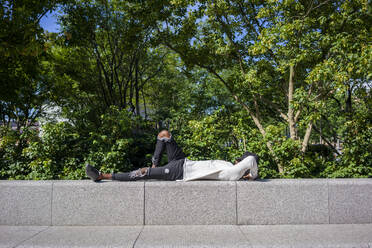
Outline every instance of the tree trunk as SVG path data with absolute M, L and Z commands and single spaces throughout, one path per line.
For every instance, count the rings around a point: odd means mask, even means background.
M 135 86 L 134 84 L 135 92 L 135 101 L 136 115 L 139 116 L 140 114 L 139 97 L 139 91 L 138 74 L 138 61 L 136 65 L 135 80 Z
M 311 121 L 308 125 L 308 127 L 307 127 L 305 135 L 303 140 L 302 147 L 301 151 L 304 152 L 306 151 L 309 141 L 312 129 L 313 124 Z
M 147 109 L 145 97 L 143 90 L 142 93 L 144 107 L 144 117 L 146 121 L 147 119 Z
M 290 134 L 291 139 L 296 140 L 297 140 L 297 131 L 295 126 L 296 124 L 294 119 L 294 115 L 293 102 L 293 98 L 294 84 L 293 80 L 294 74 L 294 70 L 293 65 L 290 65 L 289 81 L 288 94 L 288 115 L 287 113 L 288 119 Z
M 258 128 L 264 138 L 266 136 L 266 132 L 261 124 L 259 119 L 254 115 L 248 106 L 244 103 L 235 95 L 233 95 L 236 101 L 240 103 L 243 107 L 246 110 L 253 120 L 255 124 Z M 283 173 L 284 172 L 284 168 L 282 164 L 278 158 L 275 154 L 273 148 L 272 149 L 272 144 L 268 141 L 266 144 L 270 152 L 274 159 L 274 160 L 277 164 L 279 173 Z
M 347 94 L 346 105 L 345 110 L 350 118 L 352 115 L 352 90 L 350 86 L 348 86 Z
M 246 110 L 253 120 L 263 137 L 265 137 L 266 133 L 258 118 L 254 114 L 249 107 L 243 102 L 240 99 L 237 95 L 233 93 L 233 91 L 229 86 L 218 73 L 212 70 L 210 70 L 223 84 L 229 91 L 233 97 L 238 103 L 242 105 L 245 110 Z M 268 141 L 266 144 L 276 164 L 277 164 L 279 173 L 283 173 L 284 172 L 284 168 L 278 157 L 276 156 L 271 143 Z M 208 68 L 209 67 L 205 68 L 208 69 Z
M 133 80 L 130 81 L 129 96 L 129 102 L 130 110 L 133 114 L 134 111 L 134 107 L 135 108 L 133 104 Z
M 322 136 L 322 124 L 320 119 L 319 126 L 319 143 L 322 144 L 323 143 Z

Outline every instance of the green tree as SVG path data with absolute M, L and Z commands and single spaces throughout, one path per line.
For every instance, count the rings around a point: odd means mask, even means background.
M 42 111 L 41 107 L 48 97 L 49 86 L 42 76 L 42 61 L 46 59 L 47 55 L 48 45 L 44 31 L 40 26 L 40 19 L 49 12 L 56 9 L 61 4 L 67 2 L 63 0 L 59 1 L 41 0 L 43 1 L 4 1 L 0 6 L 0 102 L 0 114 L 2 125 L 9 125 L 11 121 L 16 122 L 18 130 L 22 127 L 30 125 Z
M 237 1 L 173 1 L 174 6 L 182 10 L 160 28 L 164 44 L 180 54 L 187 65 L 195 65 L 205 69 L 217 78 L 230 92 L 231 97 L 243 107 L 267 142 L 267 146 L 277 164 L 280 173 L 284 173 L 286 165 L 293 163 L 278 155 L 281 146 L 285 147 L 287 142 L 277 142 L 281 137 L 268 135 L 270 123 L 279 128 L 279 123 L 285 123 L 289 131 L 290 142 L 295 152 L 291 157 L 297 161 L 307 149 L 314 125 L 321 115 L 326 102 L 338 90 L 345 89 L 341 85 L 351 81 L 363 84 L 369 80 L 371 65 L 370 61 L 371 51 L 369 43 L 370 18 L 367 1 L 251 1 L 247 2 Z M 283 135 L 284 129 L 281 130 L 277 135 Z
M 71 75 L 83 89 L 86 84 L 87 89 L 96 96 L 103 111 L 113 105 L 123 109 L 127 108 L 138 116 L 141 112 L 141 96 L 146 85 L 162 70 L 166 53 L 163 49 L 157 49 L 157 43 L 153 35 L 156 25 L 156 18 L 155 11 L 161 11 L 157 8 L 149 10 L 150 3 L 143 6 L 139 3 L 116 1 L 102 1 L 94 2 L 76 1 L 64 9 L 65 15 L 61 18 L 64 35 L 64 42 L 67 48 L 73 50 L 72 54 L 86 58 L 85 66 L 76 66 Z M 90 69 L 89 76 L 82 81 L 79 74 L 84 74 L 86 68 Z M 81 59 L 73 57 L 80 61 Z

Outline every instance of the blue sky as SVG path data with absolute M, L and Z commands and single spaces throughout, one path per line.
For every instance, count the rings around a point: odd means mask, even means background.
M 52 12 L 50 12 L 43 17 L 40 21 L 40 26 L 49 32 L 59 32 L 59 26 L 57 23 L 57 18 L 58 12 L 56 11 Z

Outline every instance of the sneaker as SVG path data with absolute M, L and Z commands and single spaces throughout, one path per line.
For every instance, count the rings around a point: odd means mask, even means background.
M 101 173 L 95 168 L 92 166 L 88 164 L 86 164 L 86 173 L 88 177 L 89 177 L 95 182 L 101 181 L 101 179 L 98 179 Z

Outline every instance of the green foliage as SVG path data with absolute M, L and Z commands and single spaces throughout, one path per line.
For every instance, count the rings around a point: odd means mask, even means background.
M 354 114 L 354 119 L 346 122 L 344 134 L 345 139 L 343 145 L 343 150 L 342 154 L 336 163 L 326 168 L 322 175 L 329 177 L 339 177 L 343 178 L 362 177 L 372 177 L 372 119 L 370 106 L 367 108 L 360 107 Z
M 361 87 L 369 82 L 371 66 L 371 52 L 369 44 L 370 18 L 367 1 L 337 1 L 320 3 L 295 1 L 235 2 L 218 1 L 214 2 L 206 1 L 188 2 L 192 7 L 185 13 L 181 12 L 170 18 L 170 26 L 163 26 L 161 30 L 163 35 L 167 37 L 166 45 L 178 53 L 189 67 L 197 66 L 205 69 L 217 78 L 224 87 L 229 90 L 230 96 L 246 110 L 248 115 L 254 120 L 254 125 L 259 129 L 276 164 L 283 175 L 288 174 L 284 167 L 289 163 L 292 176 L 310 176 L 313 169 L 304 163 L 301 155 L 313 141 L 313 130 L 319 130 L 318 125 L 323 119 L 333 126 L 327 134 L 334 138 L 337 132 L 334 124 L 341 120 L 323 118 L 327 105 L 334 99 L 349 106 L 350 98 L 357 99 L 358 95 L 353 92 L 353 87 Z M 270 126 L 281 129 L 284 122 L 290 130 L 289 137 L 292 141 L 284 141 L 277 135 L 270 137 Z M 350 97 L 340 101 L 335 95 L 348 89 Z M 183 10 L 185 3 L 177 1 L 176 6 Z M 320 129 L 319 136 L 324 135 Z
M 30 146 L 28 145 L 38 139 L 36 131 L 29 129 L 24 129 L 20 132 L 21 131 L 12 130 L 6 127 L 1 127 L 0 130 L 0 179 L 7 179 L 9 178 L 14 179 L 24 179 L 26 175 L 30 173 L 31 169 L 29 166 L 29 161 L 27 157 L 23 154 L 23 150 Z
M 171 131 L 177 134 L 177 141 L 183 148 L 189 159 L 194 160 L 199 160 L 220 159 L 230 161 L 234 163 L 236 158 L 241 156 L 246 150 L 257 154 L 260 158 L 259 166 L 260 168 L 260 178 L 275 178 L 279 176 L 275 169 L 275 165 L 271 160 L 270 155 L 265 148 L 265 144 L 261 138 L 259 133 L 256 129 L 252 128 L 252 122 L 246 117 L 242 111 L 235 109 L 233 107 L 224 107 L 198 120 L 190 120 L 183 125 L 180 129 Z
M 157 130 L 165 127 L 169 128 L 190 159 L 224 159 L 232 162 L 245 151 L 257 153 L 260 158 L 260 178 L 372 177 L 371 81 L 372 51 L 370 44 L 370 7 L 367 0 L 326 1 L 322 2 L 290 1 L 121 1 L 33 1 L 5 1 L 0 7 L 0 124 L 0 179 L 85 179 L 84 164 L 88 162 L 106 172 L 128 171 L 134 168 L 150 165 Z M 58 34 L 46 34 L 39 25 L 40 17 L 62 4 L 63 15 L 59 17 L 62 32 Z M 45 107 L 58 107 L 62 112 L 55 118 Z M 41 133 L 31 127 L 36 121 L 43 123 Z M 340 154 L 336 152 L 336 142 L 341 145 Z
M 273 144 L 275 156 L 280 159 L 279 160 L 284 169 L 283 173 L 277 176 L 285 178 L 302 178 L 321 177 L 320 173 L 328 166 L 333 164 L 334 160 L 331 154 L 325 154 L 312 148 L 312 145 L 305 153 L 301 152 L 301 144 L 299 140 L 294 140 L 290 138 L 286 135 L 286 126 L 282 125 L 278 126 L 270 125 L 265 129 L 267 134 L 264 141 L 267 142 L 269 141 Z M 266 148 L 263 144 L 262 149 Z
M 76 179 L 74 176 L 79 175 L 78 178 L 83 176 L 83 170 L 81 153 L 83 153 L 83 142 L 72 126 L 68 123 L 64 122 L 56 123 L 49 123 L 43 126 L 43 133 L 41 139 L 35 142 L 32 142 L 28 148 L 24 149 L 23 154 L 29 158 L 32 172 L 26 177 L 30 179 Z M 70 175 L 71 171 L 76 173 Z
M 69 0 L 30 0 L 24 1 L 20 1 L 2 1 L 0 7 L 0 117 L 3 125 L 7 122 L 16 121 L 18 130 L 22 127 L 27 126 L 35 121 L 36 117 L 41 114 L 41 110 L 42 106 L 48 98 L 50 85 L 45 80 L 43 76 L 44 72 L 41 63 L 47 59 L 47 52 L 50 46 L 47 42 L 48 36 L 40 26 L 39 21 L 47 12 L 55 10 L 60 5 Z
M 144 121 L 139 117 L 134 117 L 126 110 L 119 110 L 115 107 L 112 107 L 108 113 L 101 116 L 101 125 L 99 129 L 95 131 L 92 130 L 89 134 L 89 141 L 91 145 L 86 160 L 93 165 L 101 168 L 105 171 L 119 172 L 120 171 L 128 171 L 135 167 L 135 168 L 147 166 L 150 166 L 151 162 L 151 154 L 155 140 L 155 134 L 148 122 Z
M 0 150 L 1 160 L 0 158 L 1 167 L 0 172 L 1 178 L 18 179 L 32 179 L 36 180 L 55 179 L 79 179 L 86 178 L 85 171 L 85 163 L 89 163 L 107 172 L 129 171 L 137 167 L 149 166 L 151 163 L 151 155 L 146 155 L 151 153 L 154 140 L 154 134 L 149 124 L 142 120 L 137 118 L 133 118 L 126 110 L 122 111 L 112 107 L 110 112 L 101 116 L 101 127 L 96 130 L 90 130 L 89 135 L 85 136 L 86 132 L 67 122 L 54 123 L 50 122 L 44 125 L 42 128 L 41 138 L 37 137 L 37 132 L 28 130 L 17 136 L 17 131 L 3 130 Z

